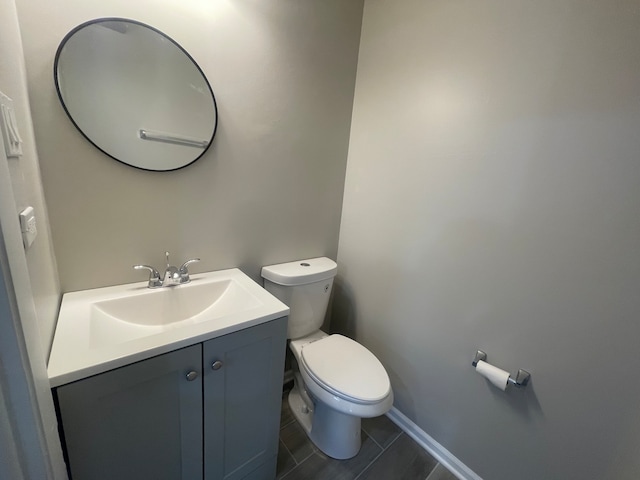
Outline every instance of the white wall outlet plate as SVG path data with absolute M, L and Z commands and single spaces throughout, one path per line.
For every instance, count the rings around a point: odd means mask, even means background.
M 0 129 L 4 142 L 6 154 L 8 158 L 21 156 L 23 154 L 22 147 L 23 141 L 19 133 L 13 102 L 9 97 L 0 92 Z
M 23 242 L 25 249 L 27 249 L 31 246 L 35 239 L 37 235 L 37 229 L 36 224 L 35 213 L 33 207 L 29 206 L 22 211 L 19 215 L 22 234 Z

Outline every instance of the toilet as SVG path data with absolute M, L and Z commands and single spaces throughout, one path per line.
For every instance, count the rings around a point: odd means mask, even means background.
M 357 455 L 361 445 L 360 431 L 362 418 L 375 417 L 386 413 L 392 406 L 393 394 L 387 372 L 377 358 L 363 346 L 353 340 L 338 334 L 328 335 L 320 329 L 325 317 L 334 277 L 337 271 L 337 264 L 329 258 L 322 257 L 262 267 L 265 289 L 290 307 L 288 326 L 289 347 L 294 357 L 294 386 L 287 399 L 294 415 L 315 445 L 328 456 L 338 459 L 346 459 Z

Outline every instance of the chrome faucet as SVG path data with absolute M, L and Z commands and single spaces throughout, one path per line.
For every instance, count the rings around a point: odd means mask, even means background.
M 188 270 L 188 266 L 193 263 L 201 261 L 199 258 L 191 259 L 183 263 L 179 268 L 170 265 L 169 258 L 169 252 L 165 252 L 166 258 L 166 268 L 163 279 L 161 279 L 158 270 L 151 266 L 147 265 L 134 265 L 133 268 L 137 270 L 141 270 L 145 269 L 150 272 L 148 288 L 159 288 L 165 286 L 172 286 L 184 284 L 190 282 L 190 278 Z

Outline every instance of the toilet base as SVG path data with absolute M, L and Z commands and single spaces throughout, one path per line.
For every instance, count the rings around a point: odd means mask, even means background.
M 294 416 L 305 432 L 309 437 L 311 430 L 313 419 L 313 411 L 303 399 L 297 387 L 295 387 L 289 392 L 288 399 L 288 404 Z
M 310 406 L 304 401 L 296 381 L 294 388 L 289 392 L 288 401 L 294 416 L 301 425 L 313 443 L 326 455 L 333 458 L 342 460 L 352 458 L 359 452 L 361 445 L 361 418 L 345 414 L 332 409 L 320 402 L 316 402 Z

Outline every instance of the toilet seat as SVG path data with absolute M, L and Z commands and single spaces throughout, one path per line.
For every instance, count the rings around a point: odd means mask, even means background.
M 370 351 L 360 344 L 342 335 L 335 334 L 303 345 L 300 354 L 301 365 L 309 376 L 321 387 L 332 394 L 351 402 L 366 405 L 376 404 L 384 400 L 389 396 L 391 389 L 390 382 L 386 371 L 380 362 Z

